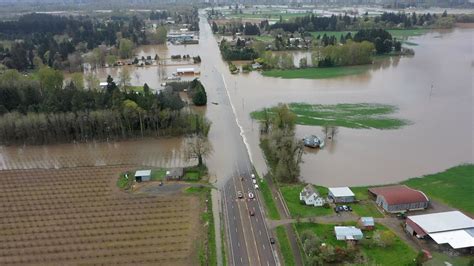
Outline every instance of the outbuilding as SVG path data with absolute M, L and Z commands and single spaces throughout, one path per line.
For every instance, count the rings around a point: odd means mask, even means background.
M 354 202 L 355 200 L 355 194 L 351 191 L 349 187 L 335 187 L 333 188 L 328 188 L 328 197 L 332 199 L 335 203 L 347 203 Z
M 196 68 L 189 67 L 187 68 L 177 68 L 177 71 L 176 71 L 178 75 L 191 75 L 191 74 L 193 75 L 199 73 L 194 69 Z
M 334 229 L 337 241 L 338 240 L 359 240 L 363 238 L 363 234 L 361 230 L 360 229 L 353 226 L 335 226 Z
M 427 196 L 422 192 L 408 187 L 404 185 L 397 185 L 395 186 L 377 187 L 368 189 L 369 193 L 375 197 L 376 204 L 382 208 L 387 212 L 392 213 L 402 212 L 416 210 L 421 210 L 426 209 L 429 205 L 429 200 Z
M 447 244 L 454 249 L 474 248 L 474 220 L 459 211 L 448 211 L 450 212 L 445 212 L 426 214 L 422 215 L 408 216 L 406 220 L 405 229 L 408 233 L 419 238 L 430 238 L 440 245 Z
M 167 171 L 166 172 L 166 179 L 171 180 L 178 180 L 182 178 L 184 173 L 184 172 L 183 168 L 173 168 Z
M 362 217 L 358 220 L 358 224 L 361 229 L 366 230 L 373 230 L 375 226 L 375 222 L 373 217 Z
M 149 181 L 151 180 L 151 170 L 139 170 L 135 172 L 135 178 L 136 182 Z
M 304 187 L 302 191 L 300 193 L 300 201 L 304 202 L 307 205 L 319 206 L 323 206 L 325 202 L 324 198 L 319 195 L 319 194 L 311 184 L 308 184 L 308 185 Z

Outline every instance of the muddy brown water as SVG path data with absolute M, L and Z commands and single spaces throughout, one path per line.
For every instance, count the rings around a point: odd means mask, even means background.
M 359 75 L 321 80 L 285 79 L 265 77 L 257 72 L 246 74 L 231 75 L 226 64 L 221 60 L 216 40 L 205 21 L 201 21 L 200 45 L 174 46 L 144 46 L 137 49 L 138 56 L 157 55 L 163 58 L 176 54 L 200 55 L 203 61 L 198 67 L 202 73 L 200 77 L 207 89 L 209 106 L 200 110 L 213 122 L 209 137 L 215 151 L 207 160 L 211 175 L 217 175 L 220 185 L 234 173 L 235 162 L 240 155 L 233 152 L 241 140 L 228 138 L 229 123 L 235 123 L 234 111 L 258 173 L 264 173 L 268 170 L 258 145 L 259 141 L 258 123 L 250 119 L 249 112 L 284 102 L 301 102 L 326 104 L 363 102 L 392 104 L 400 107 L 395 116 L 410 120 L 412 124 L 398 130 L 365 130 L 340 128 L 335 140 L 319 151 L 307 150 L 301 169 L 302 180 L 325 186 L 379 184 L 399 182 L 407 178 L 440 171 L 461 163 L 473 162 L 474 139 L 473 98 L 473 39 L 474 29 L 456 29 L 443 32 L 431 32 L 422 36 L 410 38 L 419 46 L 412 46 L 416 53 L 414 57 L 392 58 L 375 65 L 367 72 Z M 175 166 L 188 164 L 183 155 L 183 139 L 168 139 L 149 139 L 112 143 L 70 144 L 30 147 L 1 147 L 0 152 L 0 169 L 34 168 L 129 163 L 156 166 Z M 141 85 L 145 83 L 158 90 L 163 78 L 176 70 L 176 66 L 167 66 L 165 75 L 157 66 L 141 67 L 130 67 L 133 85 Z M 301 138 L 309 134 L 322 135 L 321 127 L 297 126 L 297 136 Z M 118 67 L 98 70 L 101 81 L 108 73 L 117 76 Z M 232 104 L 225 103 L 229 96 Z

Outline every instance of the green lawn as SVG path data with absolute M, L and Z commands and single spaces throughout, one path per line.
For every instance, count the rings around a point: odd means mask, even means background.
M 259 36 L 258 36 L 253 37 L 257 40 L 264 42 L 272 42 L 274 41 L 274 37 L 270 35 L 261 35 Z
M 293 18 L 300 17 L 307 15 L 309 14 L 307 13 L 280 13 L 279 11 L 271 12 L 272 11 L 268 12 L 262 11 L 264 12 L 254 13 L 233 14 L 231 14 L 225 15 L 229 18 L 233 18 L 252 19 L 258 19 L 279 20 L 281 16 L 283 20 L 288 20 Z
M 271 191 L 266 180 L 262 180 L 259 184 L 260 191 L 261 191 L 269 219 L 277 220 L 280 219 L 280 215 L 275 204 Z
M 366 244 L 373 240 L 372 236 L 375 231 L 364 231 L 364 236 L 370 236 L 371 238 L 361 244 L 361 249 L 364 254 L 373 262 L 377 265 L 412 265 L 413 259 L 417 256 L 417 252 L 409 246 L 402 240 L 399 237 L 395 236 L 393 245 L 389 247 L 381 247 L 373 245 Z M 389 229 L 380 224 L 376 224 L 376 230 L 383 231 L 389 230 Z
M 153 169 L 151 172 L 151 180 L 154 181 L 161 181 L 165 179 L 166 173 L 167 170 L 163 168 L 158 168 L 160 169 Z
M 131 183 L 131 180 L 133 180 L 133 178 L 130 174 L 128 177 L 128 178 L 129 179 L 125 178 L 125 174 L 120 174 L 119 178 L 116 183 L 119 188 L 122 189 L 127 189 Z
M 183 179 L 186 181 L 199 181 L 201 178 L 201 176 L 199 172 L 197 171 L 186 171 L 186 173 L 184 175 Z
M 397 110 L 396 106 L 371 103 L 349 104 L 341 104 L 329 105 L 298 103 L 289 103 L 289 109 L 297 115 L 296 123 L 302 125 L 322 126 L 329 123 L 335 126 L 350 128 L 381 129 L 398 129 L 410 123 L 408 121 L 387 116 L 396 112 Z M 251 117 L 258 120 L 264 117 L 263 110 L 251 112 Z M 272 109 L 270 107 L 269 111 L 271 116 Z
M 286 185 L 282 184 L 280 187 L 281 194 L 282 194 L 290 213 L 293 218 L 298 217 L 310 217 L 328 215 L 333 213 L 333 210 L 330 208 L 308 206 L 300 202 L 299 198 L 299 194 L 305 185 L 300 184 L 294 185 Z M 321 196 L 326 197 L 327 195 L 327 188 L 321 187 L 316 187 L 318 190 Z
M 361 217 L 368 217 L 381 218 L 385 216 L 376 208 L 376 207 L 373 201 L 365 201 L 361 202 L 352 204 L 347 204 L 352 208 L 354 213 Z
M 413 249 L 396 236 L 395 236 L 393 245 L 387 248 L 378 247 L 370 244 L 373 240 L 372 236 L 374 232 L 370 231 L 364 231 L 364 236 L 369 236 L 371 239 L 365 239 L 358 244 L 362 253 L 366 255 L 375 265 L 410 265 L 417 254 Z M 318 238 L 319 238 L 325 243 L 335 246 L 346 247 L 346 242 L 336 240 L 334 232 L 334 228 L 335 224 L 326 224 L 304 223 L 298 223 L 294 225 L 299 234 L 307 230 L 314 232 Z M 376 230 L 384 231 L 389 229 L 379 224 L 376 225 Z M 353 223 L 347 223 L 344 225 L 356 225 Z
M 371 65 L 362 65 L 358 66 L 348 66 L 338 67 L 316 68 L 293 69 L 283 70 L 267 70 L 262 72 L 263 75 L 269 77 L 277 77 L 287 79 L 323 79 L 339 77 L 343 76 L 356 75 L 364 73 L 368 71 L 371 67 Z
M 467 256 L 459 256 L 451 257 L 443 253 L 435 252 L 432 253 L 433 258 L 425 263 L 424 266 L 432 266 L 445 265 L 444 261 L 445 262 L 449 262 L 453 265 L 460 266 L 466 266 L 471 265 L 473 259 L 474 261 L 474 258 Z
M 474 214 L 474 202 L 472 198 L 474 194 L 474 164 L 466 164 L 453 167 L 437 174 L 427 175 L 420 178 L 412 178 L 402 183 L 414 188 L 418 189 L 426 193 L 430 197 L 445 203 L 455 208 Z
M 294 259 L 288 238 L 284 226 L 280 226 L 276 227 L 276 232 L 277 240 L 279 244 L 281 251 L 282 256 L 284 261 L 284 265 L 289 266 L 296 265 Z

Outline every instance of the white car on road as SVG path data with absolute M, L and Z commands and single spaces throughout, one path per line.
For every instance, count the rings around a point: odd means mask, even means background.
M 251 191 L 250 193 L 249 191 L 248 196 L 250 199 L 254 199 L 254 195 Z

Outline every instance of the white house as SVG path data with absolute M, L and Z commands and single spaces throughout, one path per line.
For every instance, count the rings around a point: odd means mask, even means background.
M 308 184 L 308 185 L 304 187 L 302 191 L 300 193 L 300 201 L 304 201 L 306 205 L 321 206 L 325 203 L 325 199 L 321 197 L 311 184 Z

